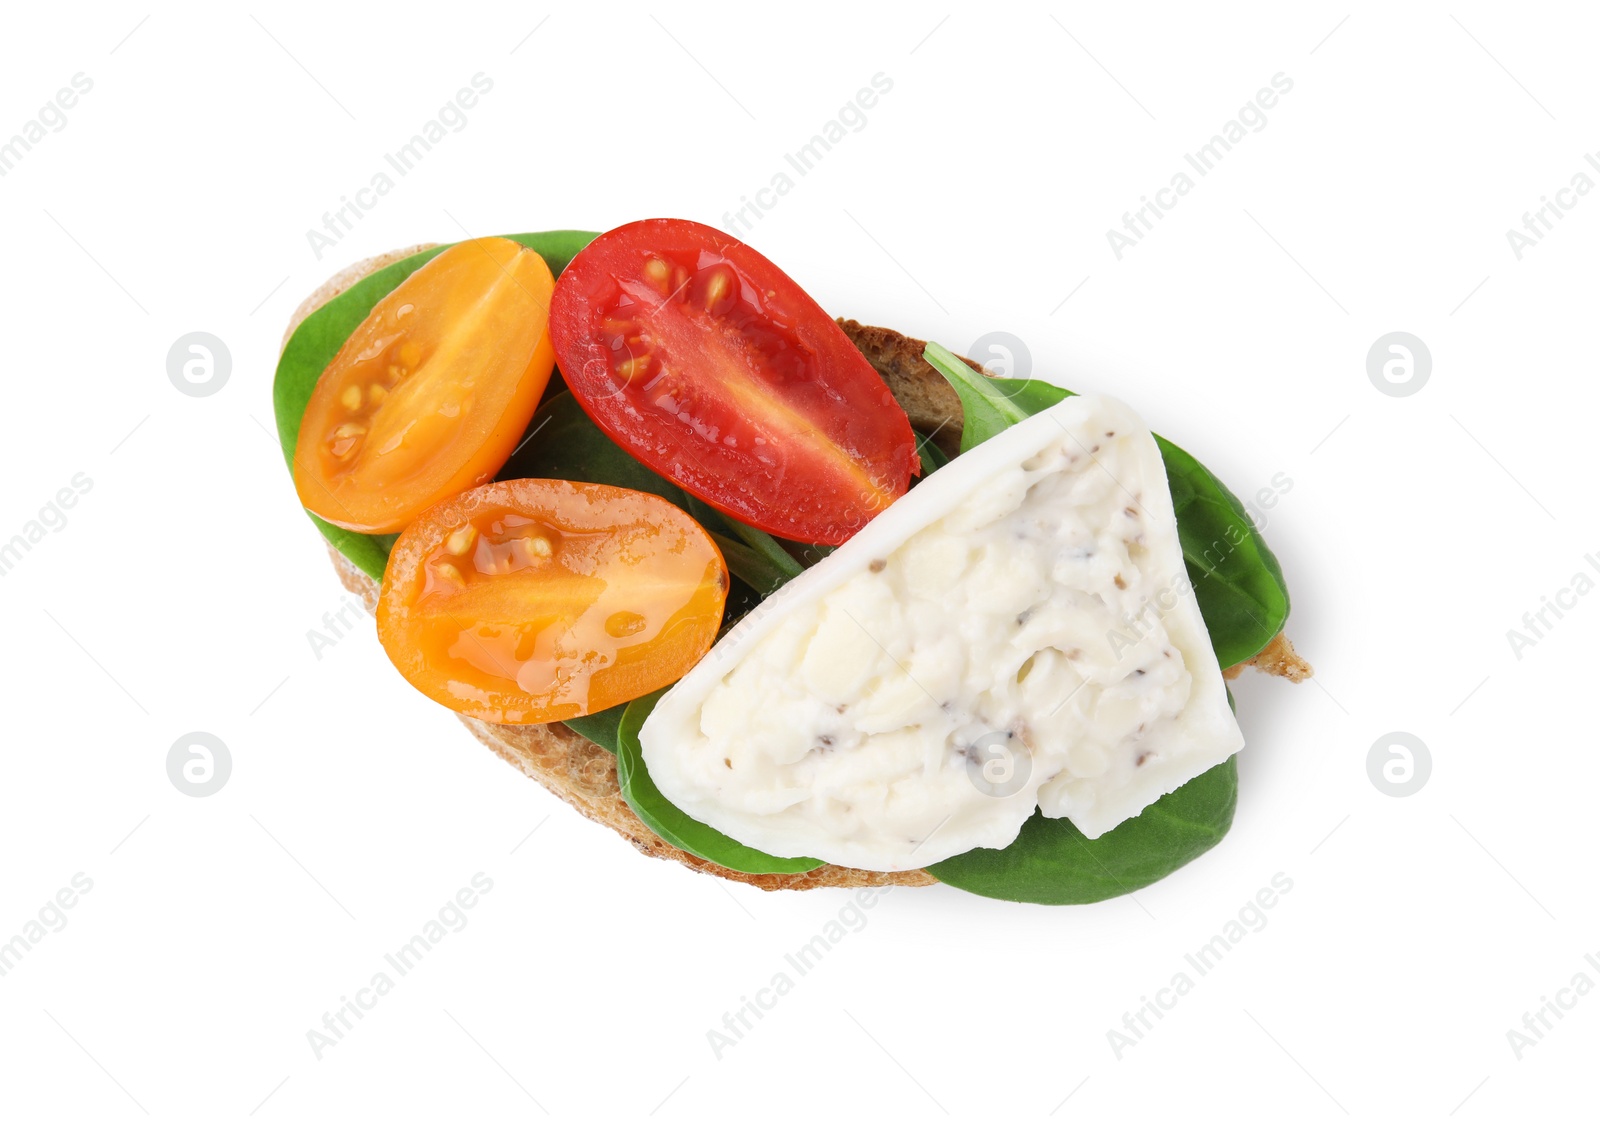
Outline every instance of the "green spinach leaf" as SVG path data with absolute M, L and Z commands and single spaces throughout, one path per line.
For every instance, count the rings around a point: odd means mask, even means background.
M 917 442 L 917 450 L 921 464 L 921 474 L 925 476 L 930 475 L 934 471 L 950 462 L 949 457 L 934 443 L 931 435 L 924 435 L 919 432 L 913 432 Z
M 529 478 L 560 479 L 603 484 L 657 495 L 683 509 L 689 508 L 689 497 L 682 489 L 654 472 L 614 443 L 593 421 L 569 391 L 564 390 L 546 399 L 537 409 L 520 446 L 497 474 L 497 480 Z
M 750 848 L 685 814 L 663 796 L 648 775 L 639 744 L 639 731 L 658 699 L 665 693 L 665 689 L 632 701 L 624 711 L 616 739 L 617 771 L 624 799 L 639 818 L 667 842 L 700 858 L 736 871 L 751 874 L 789 874 L 807 872 L 822 866 L 822 861 L 810 858 L 781 858 Z
M 1231 826 L 1237 795 L 1236 758 L 1231 758 L 1154 802 L 1140 814 L 1091 841 L 1067 819 L 1047 819 L 1038 811 L 1024 824 L 1018 838 L 1004 849 L 975 849 L 926 868 L 943 883 L 990 898 L 1053 905 L 1091 903 L 1123 895 L 1159 880 L 1217 845 Z
M 1256 656 L 1282 629 L 1290 612 L 1290 599 L 1280 564 L 1236 497 L 1189 453 L 1160 437 L 1156 437 L 1168 476 L 1186 568 L 1220 665 L 1227 668 Z
M 276 423 L 286 462 L 291 466 L 305 407 L 322 372 L 373 307 L 411 274 L 451 245 L 442 245 L 418 253 L 367 276 L 308 316 L 287 342 L 276 371 L 273 394 Z M 363 572 L 375 579 L 381 579 L 394 537 L 359 534 L 339 528 L 313 515 L 312 521 L 331 544 Z M 598 233 L 578 231 L 555 231 L 507 236 L 542 255 L 556 276 L 567 264 Z
M 564 725 L 613 754 L 617 754 L 617 743 L 620 724 L 628 703 L 622 703 L 593 714 L 563 720 Z
M 685 492 L 688 512 L 710 532 L 721 548 L 730 570 L 764 599 L 777 589 L 803 572 L 804 567 L 775 538 L 715 509 L 707 502 Z
M 787 580 L 798 577 L 804 568 L 773 536 L 724 514 L 721 519 L 731 528 L 741 541 Z
M 964 418 L 960 449 L 963 453 L 1068 395 L 1063 389 L 1053 402 L 1028 410 L 1015 403 L 986 376 L 969 367 L 955 354 L 937 343 L 928 342 L 923 356 L 954 388 L 962 403 Z
M 973 370 L 957 356 L 943 346 L 929 342 L 924 357 L 952 385 L 962 403 L 964 422 L 960 448 L 964 452 L 1011 426 L 1051 407 L 1073 394 L 1069 391 L 1043 381 L 991 377 Z

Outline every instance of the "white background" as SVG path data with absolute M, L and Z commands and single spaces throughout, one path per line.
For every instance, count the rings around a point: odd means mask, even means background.
M 1593 564 L 1594 273 L 1600 199 L 1586 197 L 1518 261 L 1504 233 L 1579 172 L 1600 138 L 1594 25 L 1580 7 L 1457 5 L 1033 8 L 836 5 L 481 10 L 475 5 L 49 8 L 9 12 L 0 85 L 0 136 L 10 136 L 79 71 L 94 87 L 0 182 L 5 355 L 0 542 L 82 471 L 94 486 L 0 583 L 7 728 L 0 799 L 0 936 L 10 937 L 80 871 L 94 888 L 0 983 L 0 1120 L 13 1126 L 583 1125 L 764 1126 L 1205 1122 L 1494 1126 L 1591 1109 L 1600 992 L 1585 998 L 1518 1060 L 1505 1035 L 1600 952 L 1594 849 L 1594 636 L 1600 597 L 1586 597 L 1519 659 L 1505 633 Z M 942 888 L 895 892 L 720 1061 L 705 1037 L 847 901 L 848 892 L 768 895 L 644 858 L 498 761 L 390 669 L 367 622 L 317 659 L 306 637 L 344 596 L 295 498 L 272 429 L 270 386 L 281 329 L 298 300 L 345 263 L 412 242 L 680 215 L 717 225 L 881 71 L 894 88 L 748 235 L 831 311 L 966 347 L 991 330 L 1020 335 L 1039 376 L 1124 397 L 1246 495 L 1284 473 L 1294 484 L 1265 517 L 1295 597 L 1289 632 L 1319 673 L 1300 687 L 1251 675 L 1235 685 L 1247 745 L 1235 830 L 1216 851 L 1135 897 L 1079 909 L 1005 905 Z M 319 1061 L 305 1037 L 477 872 L 494 883 L 468 920 Z M 1294 90 L 1120 262 L 1105 236 L 1280 71 Z M 1278 872 L 1294 882 L 1269 919 L 1119 1060 L 1106 1037 Z M 478 71 L 494 90 L 321 260 L 305 237 Z M 227 742 L 233 775 L 214 797 L 191 799 L 167 781 L 168 746 L 197 729 Z M 1367 378 L 1368 347 L 1394 329 L 1427 341 L 1433 375 L 1416 396 L 1384 396 Z M 168 346 L 194 329 L 226 341 L 233 373 L 216 396 L 184 396 L 166 376 Z M 1368 748 L 1397 729 L 1427 743 L 1434 771 L 1416 795 L 1395 800 L 1368 781 Z

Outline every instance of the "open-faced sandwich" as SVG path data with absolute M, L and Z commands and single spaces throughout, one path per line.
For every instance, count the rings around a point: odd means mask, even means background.
M 1243 505 L 1187 452 L 1149 432 L 1132 409 L 1111 397 L 990 375 L 940 346 L 830 316 L 775 265 L 735 238 L 685 220 L 645 220 L 602 233 L 558 231 L 417 247 L 354 266 L 303 303 L 286 336 L 274 386 L 277 424 L 299 497 L 328 542 L 342 581 L 375 612 L 383 649 L 412 686 L 457 713 L 484 744 L 646 853 L 768 889 L 942 882 L 990 897 L 1050 904 L 1093 902 L 1146 886 L 1208 850 L 1232 824 L 1241 736 L 1224 678 L 1246 664 L 1299 681 L 1310 672 L 1282 634 L 1290 603 L 1281 571 Z

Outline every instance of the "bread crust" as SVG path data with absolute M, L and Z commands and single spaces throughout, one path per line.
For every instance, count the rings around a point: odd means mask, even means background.
M 490 723 L 457 714 L 468 730 L 483 744 L 585 816 L 615 831 L 646 856 L 675 861 L 692 870 L 768 890 L 807 890 L 826 887 L 928 886 L 939 882 L 925 870 L 878 872 L 825 865 L 810 872 L 786 875 L 755 875 L 737 872 L 698 858 L 664 841 L 639 819 L 621 795 L 614 755 L 563 724 L 512 726 Z M 930 437 L 948 457 L 958 454 L 963 420 L 961 404 L 953 389 L 922 356 L 927 343 L 884 328 L 839 318 L 839 326 L 881 375 L 917 430 Z M 280 352 L 306 317 L 371 273 L 437 245 L 424 243 L 366 259 L 337 272 L 301 303 L 292 316 L 280 346 Z M 1263 653 L 1247 663 L 1298 682 L 1311 674 L 1281 633 Z M 380 586 L 325 541 L 341 583 L 373 613 L 377 606 Z M 1230 678 L 1246 665 L 1240 665 L 1227 671 Z

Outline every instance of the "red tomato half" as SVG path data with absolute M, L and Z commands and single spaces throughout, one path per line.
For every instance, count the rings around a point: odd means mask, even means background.
M 683 220 L 653 219 L 628 224 L 599 236 L 570 263 L 557 282 L 551 308 L 551 335 L 562 373 L 575 396 L 601 428 L 642 463 L 728 514 L 776 536 L 838 546 L 905 492 L 918 461 L 909 420 L 883 381 L 826 312 L 770 261 L 732 237 L 707 226 Z

